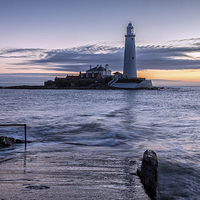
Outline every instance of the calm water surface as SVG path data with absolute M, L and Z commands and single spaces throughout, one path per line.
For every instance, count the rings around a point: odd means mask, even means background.
M 158 187 L 159 199 L 199 199 L 200 193 L 200 119 L 200 87 L 179 87 L 175 88 L 167 88 L 157 91 L 142 90 L 138 91 L 124 90 L 14 90 L 0 89 L 0 123 L 27 123 L 28 140 L 34 141 L 28 147 L 28 151 L 36 152 L 47 151 L 72 151 L 91 152 L 105 154 L 110 154 L 120 156 L 129 156 L 141 161 L 143 153 L 146 149 L 151 149 L 156 152 L 159 160 L 159 182 Z M 0 134 L 22 139 L 24 133 L 22 127 L 0 127 Z M 1 149 L 0 158 L 15 155 L 23 151 L 22 145 L 18 145 L 10 148 Z

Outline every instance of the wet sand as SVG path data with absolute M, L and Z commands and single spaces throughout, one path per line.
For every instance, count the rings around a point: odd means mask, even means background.
M 116 199 L 121 199 L 125 200 L 132 199 L 143 199 L 141 200 L 149 199 L 144 190 L 139 178 L 136 174 L 137 165 L 135 161 L 129 158 L 121 158 L 113 156 L 109 156 L 92 154 L 87 154 L 78 152 L 74 153 L 66 152 L 45 152 L 38 154 L 33 154 L 26 152 L 20 156 L 14 158 L 0 163 L 0 200 L 27 199 L 31 200 L 36 199 L 68 199 L 72 200 L 77 199 Z

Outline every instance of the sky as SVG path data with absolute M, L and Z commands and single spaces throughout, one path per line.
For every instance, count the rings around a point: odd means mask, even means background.
M 0 86 L 23 85 L 43 85 L 44 81 L 49 80 L 54 80 L 55 76 L 62 77 L 73 74 L 77 75 L 80 71 L 84 72 L 89 69 L 90 64 L 94 67 L 98 64 L 104 66 L 108 63 L 110 69 L 113 73 L 117 71 L 122 72 L 123 68 L 124 47 L 126 28 L 129 22 L 132 22 L 136 36 L 136 63 L 139 77 L 147 78 L 152 80 L 155 86 L 200 86 L 200 14 L 199 10 L 200 6 L 200 0 L 0 0 Z

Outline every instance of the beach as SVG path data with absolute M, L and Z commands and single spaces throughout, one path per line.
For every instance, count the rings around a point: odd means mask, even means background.
M 135 161 L 130 158 L 121 158 L 113 156 L 108 156 L 89 154 L 65 152 L 57 152 L 53 153 L 46 152 L 38 154 L 32 154 L 28 151 L 24 151 L 24 153 L 19 156 L 0 163 L 0 171 L 1 175 L 0 182 L 0 194 L 1 199 L 9 200 L 28 199 L 68 199 L 72 200 L 81 199 L 133 199 L 140 200 L 149 199 L 145 192 L 140 180 L 136 173 L 137 169 L 137 165 Z

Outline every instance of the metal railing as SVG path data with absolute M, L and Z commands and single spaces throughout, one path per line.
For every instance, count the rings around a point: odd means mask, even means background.
M 109 87 L 115 80 L 115 78 L 112 79 L 112 80 L 108 82 Z
M 27 140 L 26 133 L 26 129 L 27 125 L 25 124 L 0 124 L 0 126 L 24 126 L 24 130 L 25 136 L 24 134 L 25 140 L 25 150 L 27 146 Z
M 119 80 L 118 78 L 114 79 L 116 78 L 112 79 L 108 84 L 109 86 L 113 86 L 111 85 L 113 84 Z

